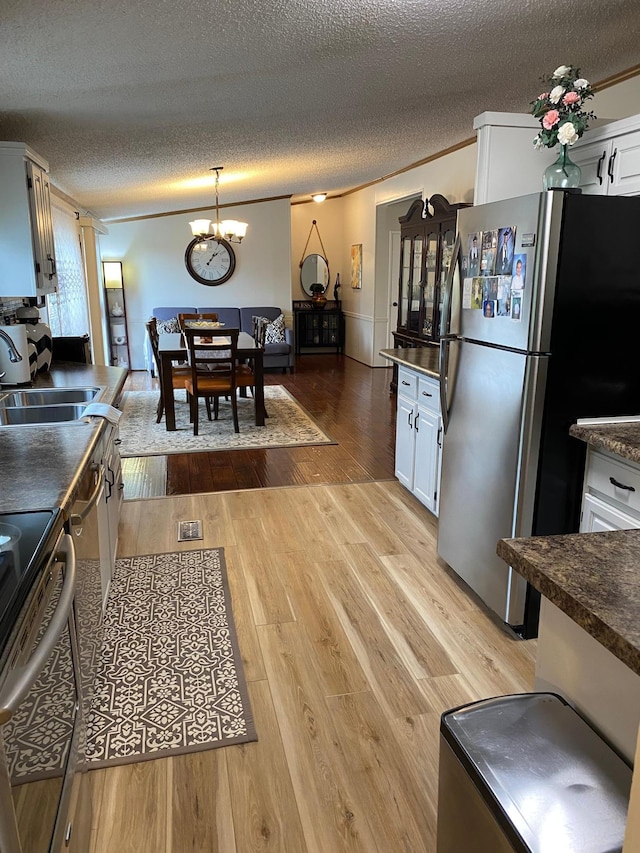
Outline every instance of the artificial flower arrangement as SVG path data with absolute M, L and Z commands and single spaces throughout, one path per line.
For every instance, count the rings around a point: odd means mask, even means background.
M 595 113 L 582 110 L 584 102 L 594 96 L 589 81 L 580 76 L 580 69 L 561 64 L 553 73 L 551 77 L 543 77 L 542 81 L 549 90 L 542 92 L 532 104 L 532 115 L 540 120 L 542 129 L 532 141 L 536 149 L 546 147 L 551 148 L 558 144 L 571 146 L 580 138 L 588 127 L 588 121 L 596 118 Z

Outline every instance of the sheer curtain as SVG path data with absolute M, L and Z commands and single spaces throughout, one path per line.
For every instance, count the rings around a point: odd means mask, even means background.
M 47 304 L 49 323 L 53 336 L 75 336 L 89 334 L 88 302 L 78 222 L 75 211 L 59 199 L 52 195 L 52 212 L 58 281 L 58 292 L 47 296 Z

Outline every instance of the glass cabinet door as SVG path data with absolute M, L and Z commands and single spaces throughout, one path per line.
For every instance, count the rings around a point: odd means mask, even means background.
M 407 237 L 402 240 L 401 255 L 401 277 L 398 322 L 398 328 L 407 328 L 409 312 L 410 289 L 411 269 L 411 239 Z
M 411 297 L 409 310 L 408 325 L 408 331 L 419 332 L 420 326 L 420 315 L 422 291 L 422 265 L 423 243 L 422 237 L 417 236 L 412 239 L 411 293 Z
M 437 265 L 438 235 L 437 231 L 429 231 L 426 240 L 425 277 L 424 300 L 424 307 L 421 334 L 429 338 L 433 335 L 434 329 L 434 311 L 437 281 Z
M 434 340 L 439 338 L 440 319 L 442 315 L 442 306 L 445 288 L 445 284 L 451 263 L 456 234 L 455 229 L 455 222 L 442 224 L 441 239 L 441 256 L 439 268 L 439 279 L 437 287 L 438 292 L 437 299 L 437 311 L 434 316 Z

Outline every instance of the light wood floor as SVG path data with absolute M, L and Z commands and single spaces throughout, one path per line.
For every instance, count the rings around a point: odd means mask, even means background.
M 224 546 L 238 633 L 259 738 L 259 742 L 91 772 L 94 812 L 91 853 L 213 853 L 378 851 L 382 853 L 433 853 L 435 849 L 439 714 L 444 710 L 475 699 L 532 689 L 535 641 L 516 641 L 490 618 L 479 603 L 436 557 L 434 518 L 397 481 L 307 486 L 190 495 L 126 502 L 121 521 L 120 556 L 203 547 Z M 204 542 L 176 543 L 178 520 L 204 519 Z

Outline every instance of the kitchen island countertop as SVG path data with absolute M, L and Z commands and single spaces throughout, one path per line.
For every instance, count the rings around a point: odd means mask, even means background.
M 59 507 L 65 511 L 69 508 L 78 477 L 81 473 L 103 431 L 104 419 L 95 417 L 89 424 L 65 423 L 49 426 L 30 426 L 0 427 L 0 512 L 18 512 Z M 95 401 L 112 404 L 118 400 L 128 372 L 122 368 L 66 363 L 54 365 L 49 373 L 39 373 L 33 384 L 33 388 L 91 386 L 99 386 L 101 390 Z M 2 392 L 14 390 L 5 385 Z
M 575 424 L 570 427 L 570 434 L 592 446 L 609 452 L 635 463 L 640 463 L 640 422 L 635 421 L 604 424 Z
M 439 358 L 440 352 L 439 347 L 418 347 L 416 348 L 402 348 L 384 349 L 379 351 L 380 356 L 399 365 L 413 370 L 439 380 L 440 376 L 439 363 Z
M 615 531 L 499 540 L 496 552 L 544 596 L 633 671 L 640 676 L 640 581 L 638 575 L 640 560 L 640 530 Z

